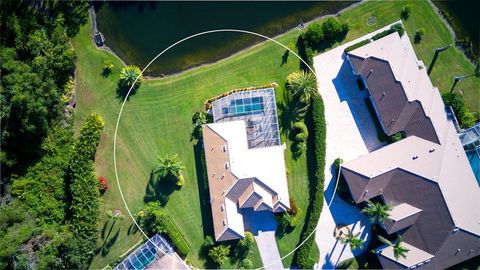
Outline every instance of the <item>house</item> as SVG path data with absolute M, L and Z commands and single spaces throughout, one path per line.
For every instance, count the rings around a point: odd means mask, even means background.
M 404 258 L 395 259 L 392 246 L 383 246 L 377 249 L 377 255 L 382 266 L 387 269 L 400 268 L 444 269 L 480 255 L 480 211 L 474 207 L 480 206 L 480 190 L 454 126 L 446 113 L 444 104 L 437 88 L 433 87 L 422 62 L 418 60 L 412 46 L 407 37 L 401 38 L 396 32 L 378 40 L 356 49 L 346 54 L 346 60 L 350 63 L 354 76 L 358 76 L 368 92 L 377 116 L 384 132 L 389 136 L 400 132 L 405 138 L 342 165 L 342 174 L 348 185 L 353 200 L 358 204 L 374 198 L 393 205 L 389 220 L 382 225 L 388 235 L 396 234 L 402 237 L 404 247 L 409 250 Z
M 280 144 L 274 92 L 272 88 L 234 93 L 213 102 L 212 110 L 214 118 L 214 123 L 203 125 L 203 140 L 207 170 L 214 231 L 216 241 L 223 241 L 244 238 L 244 217 L 241 210 L 248 208 L 258 211 L 284 212 L 290 208 L 284 153 L 285 147 Z

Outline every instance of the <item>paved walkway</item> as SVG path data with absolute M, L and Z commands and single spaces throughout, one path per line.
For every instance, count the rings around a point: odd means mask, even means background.
M 327 140 L 325 178 L 325 198 L 324 207 L 317 228 L 315 239 L 320 251 L 320 260 L 316 267 L 320 269 L 332 269 L 340 262 L 361 252 L 362 250 L 352 252 L 349 247 L 343 244 L 332 235 L 336 224 L 353 225 L 353 233 L 359 233 L 362 239 L 369 241 L 371 224 L 366 216 L 361 213 L 357 207 L 350 205 L 336 196 L 329 208 L 328 206 L 334 191 L 336 180 L 331 166 L 336 158 L 340 157 L 347 162 L 381 147 L 383 145 L 378 141 L 376 130 L 364 100 L 368 95 L 366 90 L 360 91 L 357 85 L 350 66 L 343 58 L 343 50 L 349 46 L 372 36 L 377 33 L 389 28 L 389 25 L 365 36 L 324 53 L 314 58 L 314 65 L 318 82 L 318 89 L 324 100 L 327 131 Z
M 244 225 L 246 230 L 251 232 L 254 236 L 257 244 L 262 261 L 264 266 L 268 266 L 264 269 L 284 269 L 282 264 L 280 255 L 275 238 L 275 232 L 277 227 L 277 223 L 272 212 L 267 211 L 255 212 L 251 209 L 243 209 L 242 213 L 244 217 Z

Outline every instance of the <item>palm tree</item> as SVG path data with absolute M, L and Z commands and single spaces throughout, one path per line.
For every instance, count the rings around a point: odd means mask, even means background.
M 139 67 L 131 65 L 130 65 L 123 68 L 122 69 L 120 73 L 120 83 L 121 85 L 127 87 L 131 87 L 133 84 L 135 89 L 139 87 L 143 79 L 143 76 L 141 75 L 141 71 Z M 135 82 L 137 78 L 138 76 L 138 80 Z
M 368 206 L 363 209 L 362 208 L 362 212 L 369 216 L 372 223 L 376 221 L 380 223 L 382 223 L 387 220 L 390 220 L 390 211 L 391 211 L 393 207 L 390 203 L 385 204 L 377 203 L 379 202 L 373 203 L 369 200 L 367 200 Z
M 361 249 L 363 246 L 364 242 L 363 240 L 359 238 L 360 233 L 354 234 L 349 228 L 348 233 L 345 237 L 342 237 L 341 240 L 344 245 L 345 244 L 349 244 L 350 247 L 352 251 L 356 250 L 357 249 Z
M 397 241 L 394 243 L 393 243 L 387 239 L 381 236 L 377 236 L 379 240 L 387 245 L 392 247 L 393 249 L 395 259 L 397 260 L 401 257 L 406 258 L 406 254 L 410 250 L 402 246 L 402 240 L 401 236 L 398 236 Z
M 177 182 L 182 175 L 181 172 L 184 168 L 184 167 L 178 159 L 177 155 L 170 156 L 167 154 L 163 157 L 158 157 L 159 164 L 155 172 L 160 174 L 160 176 L 164 177 L 170 180 Z
M 318 94 L 316 80 L 315 76 L 310 72 L 302 71 L 298 71 L 290 74 L 287 78 L 287 87 L 299 101 L 305 104 L 309 104 L 311 99 Z

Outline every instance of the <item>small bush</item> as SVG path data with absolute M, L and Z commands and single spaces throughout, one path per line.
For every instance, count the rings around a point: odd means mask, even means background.
M 409 17 L 413 9 L 413 6 L 411 5 L 408 5 L 404 6 L 401 12 L 400 16 L 402 20 L 407 20 Z
M 104 62 L 103 69 L 103 73 L 107 75 L 111 73 L 114 69 L 115 67 L 112 61 L 108 60 L 105 60 Z
M 323 40 L 324 36 L 322 26 L 320 23 L 311 23 L 307 28 L 307 29 L 302 35 L 303 40 L 307 42 L 310 46 L 313 45 L 320 43 Z
M 468 128 L 474 125 L 477 120 L 474 115 L 470 112 L 465 104 L 463 97 L 460 94 L 456 93 L 446 93 L 442 95 L 442 96 L 444 103 L 448 106 L 452 106 L 458 121 L 461 128 Z
M 305 142 L 308 136 L 308 130 L 304 122 L 295 122 L 292 128 L 293 129 L 293 133 L 297 142 Z M 297 139 L 297 137 L 298 135 L 303 135 Z
M 377 34 L 372 37 L 373 40 L 377 40 L 386 36 L 392 33 L 397 32 L 398 32 L 400 37 L 402 37 L 405 31 L 402 25 L 403 24 L 398 23 L 391 26 L 390 29 L 384 31 Z
M 334 17 L 329 17 L 331 18 L 327 18 L 322 24 L 323 39 L 327 40 L 334 40 L 338 38 L 341 35 L 347 32 L 348 32 L 349 28 L 348 24 L 345 22 L 340 21 L 338 18 Z
M 414 42 L 415 43 L 417 44 L 421 42 L 421 40 L 423 37 L 425 32 L 424 28 L 420 28 L 415 31 Z
M 209 235 L 205 237 L 204 241 L 202 246 L 205 248 L 208 248 L 214 246 L 215 243 L 213 237 Z
M 340 166 L 340 164 L 344 163 L 343 162 L 343 159 L 339 158 L 336 158 L 334 161 L 334 167 L 337 172 L 338 172 L 338 170 Z
M 210 249 L 208 254 L 213 261 L 220 266 L 222 265 L 227 261 L 229 253 L 230 253 L 230 246 L 220 245 Z
M 253 265 L 252 261 L 248 258 L 244 258 L 244 259 L 240 261 L 239 266 L 242 269 L 250 269 L 254 266 Z
M 394 134 L 388 137 L 390 138 L 388 139 L 390 143 L 394 143 L 399 141 L 403 139 L 404 137 L 403 138 L 403 134 L 402 132 L 398 132 Z
M 296 216 L 297 214 L 298 209 L 296 204 L 294 200 L 293 200 L 291 196 L 289 200 L 290 202 L 290 209 L 288 211 L 289 214 L 293 216 Z
M 101 176 L 99 176 L 98 179 L 99 191 L 101 192 L 105 192 L 108 188 L 108 184 L 105 178 Z
M 253 245 L 255 241 L 254 237 L 252 233 L 247 231 L 245 234 L 244 238 L 241 239 L 238 243 L 239 247 L 246 249 L 250 249 Z
M 345 51 L 346 53 L 363 46 L 371 42 L 369 41 L 371 40 L 367 39 L 362 41 L 361 41 L 346 48 Z
M 136 66 L 130 65 L 123 68 L 122 69 L 120 73 L 120 77 L 119 84 L 120 86 L 130 88 L 133 84 L 133 89 L 137 89 L 141 84 L 143 80 L 143 76 L 142 76 L 140 68 Z M 138 76 L 138 81 L 137 79 Z
M 176 181 L 176 186 L 181 187 L 184 185 L 185 181 L 183 174 L 179 174 L 181 175 L 178 177 L 177 183 Z

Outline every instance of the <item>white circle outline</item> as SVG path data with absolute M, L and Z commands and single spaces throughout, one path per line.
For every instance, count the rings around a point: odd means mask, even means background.
M 128 91 L 122 104 L 117 119 L 115 128 L 113 150 L 113 156 L 115 175 L 118 188 L 123 202 L 130 216 L 137 227 L 146 238 L 150 241 L 150 239 L 141 228 L 133 216 L 125 200 L 119 181 L 116 159 L 116 146 L 118 129 L 121 116 L 127 100 L 134 86 L 140 77 L 144 72 L 156 59 L 175 46 L 183 42 L 198 36 L 214 33 L 227 32 L 231 32 L 249 34 L 257 36 L 273 42 L 287 50 L 297 57 L 312 73 L 316 77 L 315 71 L 299 55 L 283 44 L 276 40 L 267 36 L 254 32 L 238 29 L 217 29 L 197 33 L 184 38 L 174 43 L 155 56 L 141 71 Z M 299 248 L 316 232 L 317 226 L 308 236 L 308 237 L 287 254 L 278 260 L 268 265 L 255 269 L 257 270 L 266 268 L 275 264 L 294 253 Z M 150 242 L 165 255 L 175 258 L 175 259 L 180 262 L 178 258 L 162 251 L 154 242 Z M 185 260 L 180 261 L 187 267 L 190 268 L 199 269 L 186 264 Z M 328 207 L 329 207 L 332 202 L 335 195 L 335 189 L 333 195 Z

